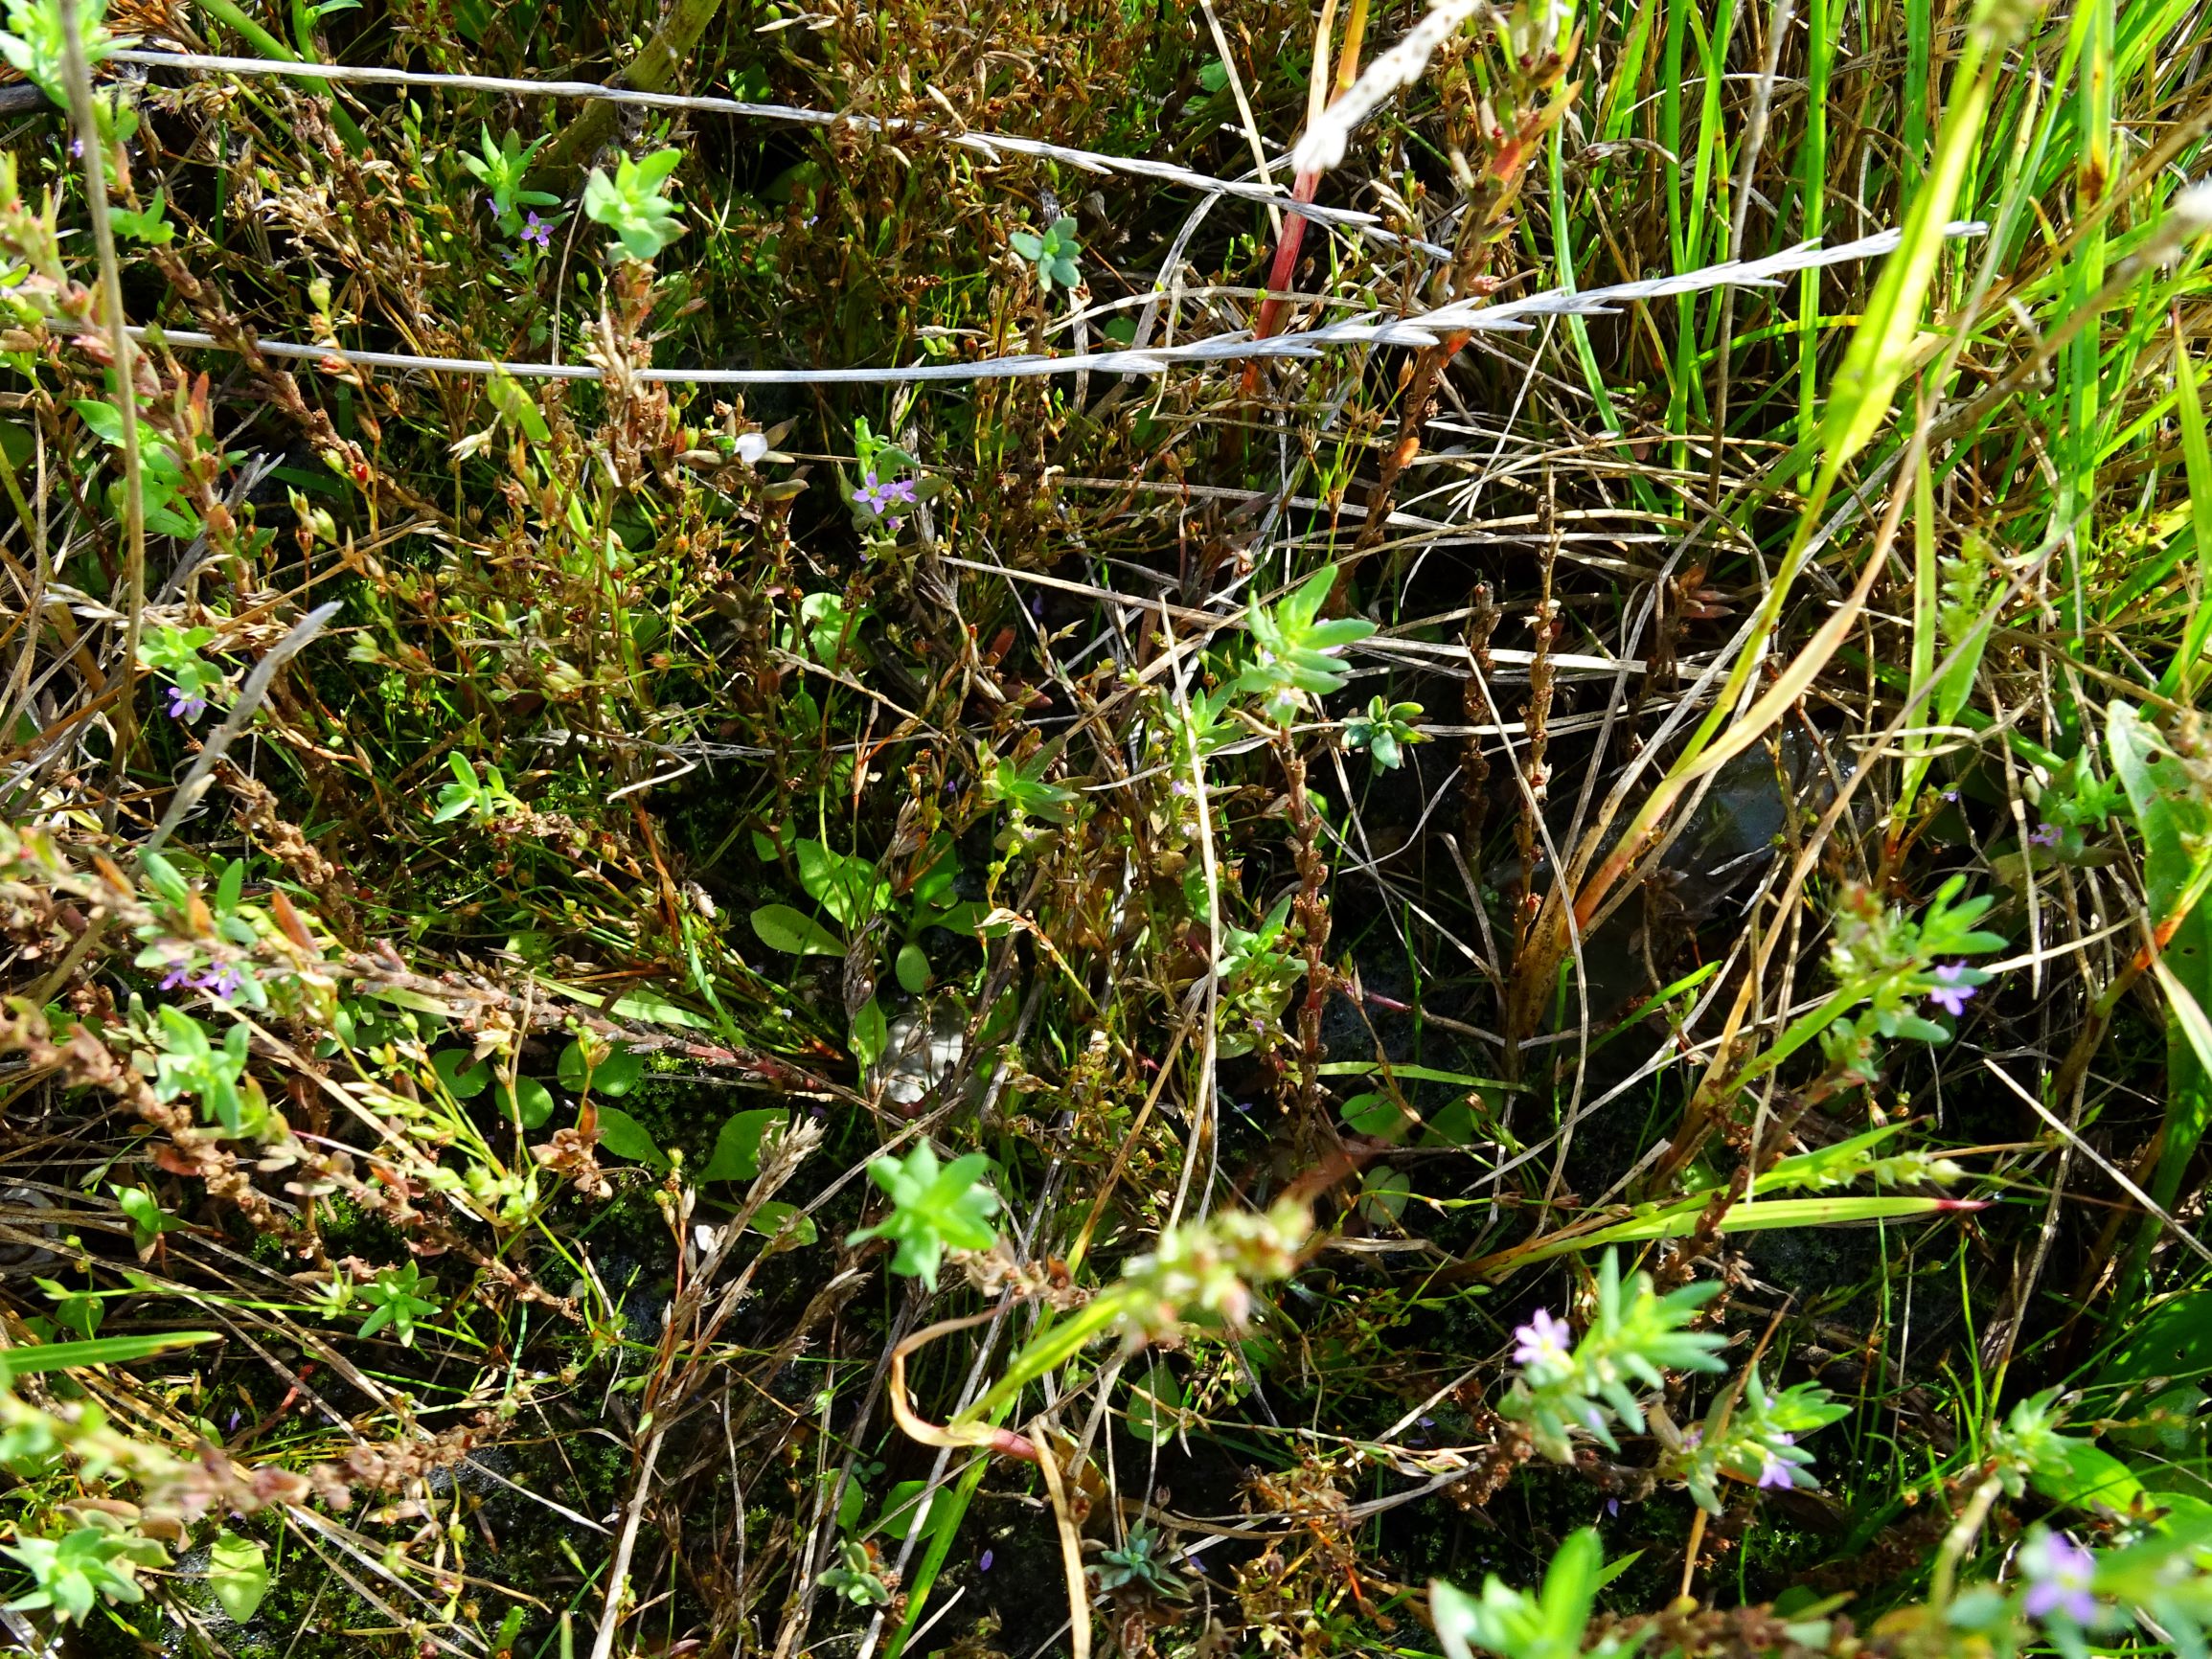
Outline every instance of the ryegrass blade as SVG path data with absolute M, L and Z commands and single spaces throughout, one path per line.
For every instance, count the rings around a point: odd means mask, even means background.
M 1994 2 L 1983 0 L 1968 32 L 1927 180 L 1908 209 L 1900 247 L 1885 267 L 1836 378 L 1822 425 L 1827 469 L 1837 469 L 1871 440 L 1888 415 L 1896 387 L 1917 356 L 1921 315 L 1944 245 L 1943 228 L 1950 218 L 1970 162 L 1984 137 L 1983 125 L 1992 97 L 1992 78 L 1985 67 L 1992 59 Z
M 2212 628 L 2212 604 L 2207 603 L 2205 589 L 2212 558 L 2212 443 L 2208 443 L 2197 369 L 2177 306 L 2172 315 L 2176 387 L 2185 471 L 2188 482 L 2194 570 L 2191 605 L 2180 647 L 2158 681 L 2159 695 L 2192 700 L 2201 676 L 2197 670 Z

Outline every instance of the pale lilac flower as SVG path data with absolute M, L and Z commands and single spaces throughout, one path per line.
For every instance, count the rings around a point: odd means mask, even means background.
M 549 250 L 552 228 L 550 223 L 542 219 L 535 211 L 530 211 L 520 235 L 523 240 L 536 242 L 541 250 Z
M 217 969 L 202 976 L 195 982 L 198 988 L 219 1000 L 227 1002 L 243 988 L 243 977 L 233 964 L 221 964 Z
M 1763 1465 L 1756 1483 L 1757 1487 L 1764 1489 L 1790 1489 L 1793 1485 L 1789 1466 L 1770 1451 L 1764 1455 Z
M 1568 1362 L 1571 1331 L 1566 1322 L 1539 1307 L 1526 1325 L 1516 1329 L 1514 1334 L 1517 1345 L 1514 1353 L 1515 1362 L 1524 1368 L 1533 1366 L 1562 1367 Z
M 988 1547 L 983 1553 L 978 1561 L 978 1571 L 987 1573 L 991 1570 L 993 1560 L 993 1552 Z
M 2091 1591 L 2095 1560 L 2088 1551 L 2064 1534 L 2043 1534 L 2032 1539 L 2020 1554 L 2029 1585 L 2022 1606 L 2031 1617 L 2047 1618 L 2056 1611 L 2080 1625 L 2093 1623 L 2099 1610 Z
M 171 967 L 159 983 L 159 989 L 166 990 L 195 988 L 197 983 L 195 974 L 189 966 L 180 964 Z
M 1965 1002 L 1975 995 L 1975 986 L 1966 982 L 1967 965 L 1961 962 L 1939 966 L 1933 971 L 1938 984 L 1928 991 L 1930 999 L 1954 1017 L 1963 1014 Z
M 1618 1517 L 1620 1511 L 1620 1500 L 1616 1497 L 1608 1499 L 1606 1506 L 1606 1511 L 1608 1516 Z
M 873 512 L 881 513 L 892 498 L 887 489 L 879 484 L 877 472 L 869 471 L 864 476 L 864 486 L 853 495 L 855 502 Z
M 209 706 L 207 699 L 179 686 L 171 685 L 168 690 L 170 700 L 169 716 L 173 718 L 189 722 L 197 718 Z
M 902 516 L 894 515 L 885 520 L 887 528 L 895 534 L 902 530 L 904 520 Z
M 2062 830 L 2055 825 L 2045 823 L 2027 832 L 2025 838 L 2028 844 L 2042 848 L 2057 846 L 2062 838 Z
M 902 479 L 894 481 L 883 487 L 887 499 L 910 505 L 915 503 L 918 494 L 915 481 Z

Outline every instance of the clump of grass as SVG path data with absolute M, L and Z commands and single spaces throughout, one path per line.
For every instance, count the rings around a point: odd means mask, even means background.
M 25 83 L 0 148 L 0 1585 L 22 1641 L 296 1654 L 1101 1652 L 1881 1653 L 2201 1647 L 2211 1605 L 2202 1137 L 2212 1098 L 2212 764 L 2201 717 L 2212 456 L 2202 415 L 2204 18 L 2188 6 L 1591 4 L 927 7 L 162 8 L 9 0 L 0 50 Z M 1320 330 L 1558 293 L 1509 331 L 1467 315 L 1380 344 Z M 1880 248 L 1745 285 L 1710 268 L 1895 231 Z M 1174 358 L 1002 378 L 994 361 L 1128 348 Z M 583 80 L 747 104 L 527 95 L 504 81 Z M 268 74 L 118 56 L 140 50 L 259 58 Z

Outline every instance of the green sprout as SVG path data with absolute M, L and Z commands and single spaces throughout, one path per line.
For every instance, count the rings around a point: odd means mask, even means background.
M 1332 566 L 1320 571 L 1269 610 L 1253 602 L 1246 618 L 1254 647 L 1254 659 L 1237 678 L 1238 689 L 1260 695 L 1266 717 L 1280 725 L 1288 726 L 1311 699 L 1341 689 L 1347 673 L 1336 655 L 1343 648 L 1375 632 L 1375 625 L 1360 618 L 1318 620 L 1320 610 L 1335 582 L 1337 571 Z
M 416 1294 L 422 1282 L 419 1264 L 411 1260 L 399 1268 L 385 1267 L 373 1282 L 358 1288 L 358 1297 L 373 1308 L 355 1335 L 365 1339 L 390 1324 L 403 1346 L 412 1347 L 418 1318 L 438 1312 L 440 1304 Z
M 494 144 L 488 126 L 480 126 L 480 154 L 461 153 L 461 165 L 488 188 L 490 207 L 502 231 L 512 239 L 526 232 L 521 209 L 559 205 L 559 196 L 524 187 L 533 159 L 547 141 L 544 137 L 523 146 L 517 133 L 510 129 L 500 144 Z
M 1062 215 L 1040 234 L 1025 231 L 1015 232 L 1009 240 L 1019 257 L 1036 264 L 1040 288 L 1049 295 L 1055 284 L 1072 291 L 1082 282 L 1076 262 L 1083 253 L 1076 238 L 1076 219 Z
M 1425 713 L 1423 705 L 1416 702 L 1388 703 L 1379 694 L 1372 698 L 1365 713 L 1346 718 L 1343 729 L 1346 745 L 1355 750 L 1366 750 L 1378 764 L 1389 771 L 1402 765 L 1403 748 L 1426 739 L 1414 724 Z
M 640 261 L 650 261 L 683 235 L 679 208 L 661 193 L 662 188 L 684 158 L 681 149 L 669 147 L 639 161 L 624 155 L 611 180 L 603 170 L 594 169 L 586 181 L 582 203 L 585 216 L 614 233 L 623 258 Z
M 1188 1586 L 1167 1568 L 1168 1543 L 1149 1522 L 1141 1520 L 1131 1527 L 1122 1546 L 1104 1551 L 1097 1573 L 1100 1588 L 1109 1590 L 1129 1586 L 1141 1587 L 1167 1598 L 1184 1594 Z
M 870 1175 L 894 1201 L 893 1213 L 878 1223 L 849 1235 L 848 1246 L 881 1237 L 898 1244 L 891 1270 L 901 1275 L 921 1278 L 930 1290 L 936 1289 L 939 1267 L 945 1249 L 985 1250 L 994 1242 L 998 1234 L 990 1219 L 1001 1206 L 999 1196 L 982 1177 L 990 1167 L 983 1153 L 969 1153 L 941 1168 L 934 1148 L 924 1139 L 902 1160 L 889 1155 L 870 1164 Z

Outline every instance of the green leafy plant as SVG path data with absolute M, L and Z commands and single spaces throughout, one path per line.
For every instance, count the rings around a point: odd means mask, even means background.
M 164 1211 L 154 1193 L 146 1188 L 110 1185 L 108 1190 L 131 1224 L 134 1248 L 143 1261 L 152 1254 L 159 1239 L 166 1234 L 186 1229 L 189 1224 Z
M 232 1023 L 219 1047 L 211 1041 L 204 1026 L 171 1004 L 158 1009 L 153 1035 L 155 1042 L 153 1091 L 158 1099 L 171 1100 L 188 1096 L 197 1101 L 209 1121 L 219 1124 L 228 1135 L 241 1137 L 259 1134 L 268 1120 L 267 1108 L 259 1084 L 247 1075 L 250 1037 L 244 1024 Z
M 823 1584 L 858 1607 L 877 1607 L 888 1604 L 892 1596 L 892 1589 L 877 1569 L 875 1558 L 864 1541 L 848 1538 L 840 1542 L 838 1563 L 823 1572 L 821 1579 Z
M 0 34 L 0 56 L 44 93 L 55 105 L 66 108 L 69 102 L 65 78 L 65 36 L 61 9 L 56 0 L 8 0 L 6 27 Z M 136 44 L 137 36 L 114 37 L 105 27 L 106 0 L 81 0 L 75 10 L 79 35 L 87 65 L 98 65 L 119 51 Z
M 1102 1553 L 1096 1574 L 1101 1590 L 1130 1587 L 1172 1599 L 1189 1593 L 1187 1584 L 1168 1568 L 1171 1547 L 1151 1522 L 1140 1520 L 1130 1527 L 1124 1542 Z
M 498 766 L 487 763 L 481 776 L 467 758 L 456 752 L 448 755 L 448 765 L 454 781 L 442 786 L 431 819 L 432 824 L 445 824 L 467 815 L 480 825 L 489 824 L 500 816 L 524 810 L 523 804 L 509 789 Z
M 1570 1535 L 1552 1557 L 1539 1591 L 1533 1593 L 1509 1587 L 1494 1574 L 1487 1577 L 1480 1596 L 1470 1596 L 1441 1579 L 1430 1582 L 1430 1611 L 1436 1633 L 1448 1659 L 1472 1659 L 1476 1651 L 1505 1659 L 1600 1659 L 1625 1650 L 1629 1644 L 1612 1637 L 1585 1648 L 1585 1636 L 1597 1593 L 1608 1578 L 1597 1532 L 1585 1528 Z
M 160 1543 L 130 1531 L 121 1519 L 102 1510 L 81 1511 L 84 1522 L 57 1537 L 27 1537 L 3 1549 L 29 1572 L 35 1588 L 9 1604 L 19 1611 L 52 1607 L 63 1623 L 81 1623 L 101 1602 L 129 1604 L 142 1601 L 146 1592 L 135 1577 L 139 1568 L 165 1566 L 168 1557 Z
M 919 872 L 901 893 L 876 864 L 856 855 L 838 852 L 819 841 L 799 837 L 791 845 L 803 889 L 846 932 L 840 933 L 789 905 L 772 903 L 755 907 L 748 920 L 755 936 L 773 948 L 793 955 L 848 956 L 851 940 L 861 936 L 879 916 L 891 923 L 893 971 L 901 989 L 916 995 L 929 988 L 934 974 L 923 940 L 930 928 L 942 928 L 963 938 L 971 936 L 986 908 L 978 902 L 960 898 L 956 890 L 959 867 L 949 836 L 940 834 L 927 843 Z M 879 1002 L 871 995 L 852 1017 L 855 1057 L 868 1066 L 883 1052 L 886 1023 Z
M 1715 1514 L 1722 1511 L 1719 1482 L 1724 1473 L 1769 1490 L 1814 1486 L 1810 1470 L 1813 1457 L 1796 1443 L 1798 1439 L 1848 1415 L 1850 1407 L 1832 1398 L 1827 1390 L 1814 1383 L 1801 1383 L 1770 1396 L 1757 1370 L 1750 1371 L 1740 1393 L 1724 1390 L 1716 1398 L 1703 1422 L 1685 1432 L 1682 1446 L 1668 1459 L 1669 1467 L 1686 1484 L 1699 1507 Z
M 1516 1361 L 1522 1369 L 1499 1409 L 1503 1416 L 1526 1423 L 1539 1452 L 1558 1463 L 1571 1461 L 1575 1436 L 1588 1435 L 1609 1449 L 1617 1449 L 1612 1424 L 1642 1433 L 1646 1422 L 1635 1389 L 1663 1389 L 1666 1370 L 1718 1373 L 1725 1369 L 1715 1356 L 1725 1341 L 1719 1335 L 1686 1329 L 1699 1309 L 1722 1289 L 1717 1282 L 1695 1283 L 1659 1296 L 1649 1276 L 1640 1272 L 1624 1284 L 1616 1251 L 1608 1250 L 1599 1269 L 1592 1321 L 1581 1339 L 1570 1344 L 1567 1323 L 1541 1309 L 1516 1330 Z
M 223 692 L 223 671 L 200 654 L 215 641 L 215 628 L 171 628 L 166 624 L 157 624 L 139 636 L 139 660 L 166 678 L 174 689 L 172 699 L 205 708 Z
M 525 146 L 517 133 L 511 128 L 499 143 L 494 144 L 488 125 L 481 126 L 479 153 L 461 152 L 461 165 L 487 187 L 491 211 L 502 231 L 512 239 L 524 235 L 523 210 L 559 205 L 560 198 L 550 193 L 526 188 L 526 182 L 537 152 L 548 141 L 544 136 Z
M 585 215 L 614 234 L 622 258 L 641 261 L 650 261 L 681 237 L 680 209 L 661 193 L 683 158 L 682 150 L 669 147 L 639 160 L 624 155 L 611 178 L 601 169 L 593 169 L 586 182 L 582 203 Z
M 142 503 L 145 526 L 151 533 L 188 538 L 198 535 L 204 526 L 186 499 L 188 482 L 185 465 L 171 437 L 141 420 L 139 452 Z M 70 405 L 106 448 L 120 455 L 124 445 L 123 418 L 113 402 L 101 398 L 79 398 Z M 120 522 L 125 515 L 125 482 L 119 474 L 108 484 L 108 508 Z
M 1900 906 L 1886 906 L 1863 887 L 1848 885 L 1838 898 L 1829 963 L 1836 988 L 1811 1011 L 1790 1024 L 1770 1047 L 1745 1068 L 1740 1082 L 1759 1078 L 1817 1038 L 1832 1073 L 1871 1083 L 1879 1079 L 1881 1050 L 1877 1039 L 1901 1037 L 1939 1044 L 1949 1041 L 1950 1031 L 1924 1012 L 1931 1006 L 1956 1017 L 1992 976 L 1964 959 L 2004 948 L 2005 938 L 1974 926 L 1995 900 L 1988 895 L 1958 901 L 1965 878 L 1955 875 L 1944 883 L 1917 920 Z
M 1024 230 L 1013 233 L 1009 241 L 1018 256 L 1034 264 L 1040 288 L 1048 296 L 1056 283 L 1064 289 L 1072 290 L 1082 283 L 1077 261 L 1083 253 L 1076 237 L 1077 223 L 1073 216 L 1060 216 L 1040 234 Z
M 208 1574 L 210 1586 L 222 1609 L 234 1622 L 243 1624 L 252 1618 L 265 1598 L 270 1586 L 270 1575 L 262 1545 L 225 1529 L 211 1545 Z
M 1337 652 L 1375 632 L 1375 625 L 1357 617 L 1322 621 L 1318 616 L 1337 579 L 1335 567 L 1322 569 L 1270 609 L 1253 602 L 1245 618 L 1253 656 L 1235 680 L 1238 690 L 1260 696 L 1266 719 L 1287 726 L 1312 699 L 1341 689 L 1346 673 Z
M 1343 728 L 1346 745 L 1355 750 L 1366 750 L 1377 763 L 1388 771 L 1402 765 L 1405 747 L 1426 739 L 1414 724 L 1424 714 L 1423 704 L 1415 702 L 1389 703 L 1380 695 L 1371 699 L 1365 713 L 1346 718 Z
M 945 1249 L 988 1250 L 998 1235 L 991 1219 L 1000 1208 L 1000 1198 L 985 1178 L 991 1161 L 983 1153 L 969 1153 L 941 1167 L 933 1146 L 922 1139 L 903 1159 L 887 1155 L 869 1164 L 870 1177 L 890 1196 L 895 1209 L 883 1219 L 848 1236 L 849 1246 L 880 1237 L 897 1244 L 892 1271 L 920 1279 L 934 1291 Z
M 1279 1034 L 1281 1017 L 1297 985 L 1303 981 L 1306 967 L 1288 939 L 1288 922 L 1296 895 L 1286 894 L 1251 930 L 1229 924 L 1223 926 L 1223 949 L 1219 965 L 1222 1000 L 1218 1044 L 1220 1054 L 1233 1058 L 1269 1045 Z
M 439 1311 L 441 1305 L 417 1293 L 422 1282 L 419 1264 L 410 1260 L 400 1266 L 382 1269 L 372 1282 L 357 1287 L 354 1294 L 372 1309 L 355 1335 L 367 1339 L 389 1324 L 404 1347 L 413 1347 L 417 1320 Z

